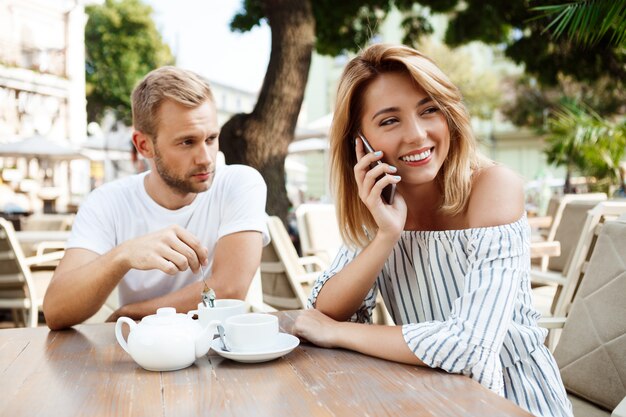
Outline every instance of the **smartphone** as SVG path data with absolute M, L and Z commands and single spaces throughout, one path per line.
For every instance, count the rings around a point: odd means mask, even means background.
M 395 195 L 396 189 L 396 184 L 390 184 L 385 186 L 381 194 L 382 199 L 385 203 L 390 205 L 393 204 L 393 200 Z M 361 132 L 358 132 L 358 136 L 362 141 L 364 146 L 367 153 L 374 152 L 375 151 Z M 379 160 L 374 163 L 370 164 L 370 169 L 383 163 Z M 375 180 L 377 181 L 384 177 L 384 173 Z

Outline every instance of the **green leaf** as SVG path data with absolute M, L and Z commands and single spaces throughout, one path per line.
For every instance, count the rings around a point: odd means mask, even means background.
M 586 46 L 596 45 L 606 35 L 610 35 L 609 40 L 615 45 L 623 45 L 626 38 L 626 0 L 578 0 L 578 1 L 554 5 L 533 6 L 530 10 L 538 14 L 534 18 L 547 18 L 552 17 L 552 21 L 545 26 L 544 32 L 551 30 L 556 39 L 566 33 L 570 39 L 574 39 Z
M 87 103 L 89 120 L 99 120 L 107 110 L 112 111 L 127 124 L 131 124 L 130 95 L 135 84 L 151 70 L 174 62 L 169 46 L 163 42 L 152 18 L 153 9 L 137 0 L 107 0 L 104 4 L 87 6 L 86 11 L 89 17 L 85 30 L 86 64 L 86 81 L 88 86 Z

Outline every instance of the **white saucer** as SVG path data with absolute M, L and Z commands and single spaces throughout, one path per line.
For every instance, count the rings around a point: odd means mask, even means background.
M 298 346 L 300 341 L 297 337 L 286 333 L 279 333 L 278 335 L 276 344 L 272 347 L 258 352 L 229 352 L 222 350 L 221 340 L 217 338 L 212 341 L 211 347 L 218 355 L 238 362 L 251 363 L 263 362 L 272 360 L 282 356 L 290 352 Z

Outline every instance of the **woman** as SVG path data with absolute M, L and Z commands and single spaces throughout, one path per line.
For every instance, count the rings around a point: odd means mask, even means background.
M 393 361 L 440 368 L 448 372 L 464 374 L 539 416 L 571 416 L 571 409 L 555 361 L 543 344 L 546 331 L 537 326 L 538 313 L 533 309 L 530 288 L 529 226 L 524 212 L 523 182 L 512 172 L 479 155 L 460 92 L 431 60 L 409 47 L 374 44 L 348 63 L 340 82 L 330 139 L 333 177 L 339 220 L 344 240 L 350 246 L 342 249 L 329 269 L 318 278 L 309 301 L 314 310 L 308 310 L 296 320 L 295 333 L 320 346 L 345 348 Z M 368 322 L 379 290 L 397 326 L 362 325 Z M 381 199 L 382 189 L 392 183 L 398 187 L 392 205 Z M 377 152 L 366 153 L 361 134 Z

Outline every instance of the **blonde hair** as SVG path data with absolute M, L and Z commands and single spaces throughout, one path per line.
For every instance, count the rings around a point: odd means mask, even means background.
M 354 139 L 358 131 L 363 109 L 363 95 L 368 86 L 382 73 L 399 72 L 408 74 L 440 108 L 447 121 L 450 134 L 450 150 L 437 177 L 443 193 L 443 202 L 439 211 L 453 216 L 465 210 L 471 190 L 471 176 L 474 171 L 492 162 L 478 153 L 476 140 L 471 129 L 470 118 L 459 90 L 435 64 L 432 60 L 416 50 L 403 46 L 376 44 L 365 49 L 346 66 L 339 83 L 332 125 L 330 130 L 331 178 L 342 236 L 345 242 L 353 246 L 364 247 L 376 230 L 376 225 L 370 213 L 359 197 L 353 169 L 357 161 L 354 146 Z
M 134 128 L 156 140 L 159 123 L 159 110 L 164 100 L 169 99 L 175 102 L 191 108 L 198 106 L 208 100 L 213 103 L 214 99 L 208 81 L 194 72 L 170 66 L 164 66 L 148 73 L 138 84 L 132 92 L 132 116 Z

